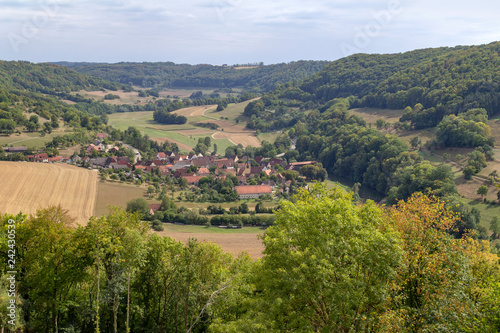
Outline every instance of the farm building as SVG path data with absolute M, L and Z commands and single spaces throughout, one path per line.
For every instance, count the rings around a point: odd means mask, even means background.
M 27 148 L 25 147 L 2 147 L 2 148 L 5 152 L 14 153 L 22 153 L 27 151 Z
M 235 186 L 235 189 L 237 193 L 240 197 L 242 199 L 254 198 L 258 198 L 261 195 L 268 194 L 272 194 L 272 190 L 270 185 L 247 185 L 245 186 Z
M 317 161 L 305 161 L 303 162 L 297 162 L 288 164 L 285 168 L 285 170 L 293 170 L 297 171 L 301 168 L 300 167 L 307 165 L 313 165 L 317 164 Z

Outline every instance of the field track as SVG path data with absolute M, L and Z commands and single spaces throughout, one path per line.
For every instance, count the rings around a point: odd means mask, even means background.
M 70 215 L 80 224 L 86 224 L 89 218 L 93 215 L 97 189 L 97 172 L 62 164 L 31 163 L 25 162 L 0 162 L 0 212 L 16 214 L 20 211 L 26 214 L 34 214 L 38 209 L 45 208 L 51 205 L 60 205 L 65 209 L 69 210 Z

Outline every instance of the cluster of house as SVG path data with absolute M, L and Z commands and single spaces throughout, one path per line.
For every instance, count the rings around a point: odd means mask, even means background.
M 201 154 L 178 155 L 173 152 L 168 151 L 156 153 L 154 160 L 140 161 L 131 166 L 127 157 L 115 157 L 93 158 L 85 157 L 82 161 L 87 162 L 94 168 L 130 169 L 141 170 L 146 173 L 157 171 L 163 176 L 171 176 L 178 179 L 183 177 L 189 185 L 198 186 L 200 179 L 210 175 L 212 170 L 215 177 L 224 178 L 230 174 L 236 177 L 240 181 L 240 185 L 234 188 L 241 198 L 256 198 L 264 194 L 271 194 L 273 189 L 277 186 L 283 186 L 288 187 L 291 182 L 286 180 L 276 169 L 275 166 L 280 165 L 286 170 L 298 170 L 301 166 L 309 164 L 315 164 L 315 161 L 293 163 L 287 164 L 284 160 L 277 158 L 266 160 L 262 157 L 258 156 L 253 159 L 259 166 L 252 165 L 249 157 L 238 158 L 235 154 L 226 158 L 221 158 L 217 156 L 204 156 Z M 254 176 L 259 176 L 262 174 L 269 176 L 275 175 L 277 180 L 268 180 L 261 182 L 257 185 L 248 185 L 248 180 Z M 192 172 L 194 168 L 197 172 Z
M 95 138 L 94 142 L 87 146 L 86 151 L 88 154 L 92 154 L 95 150 L 97 153 L 102 152 L 108 152 L 115 153 L 119 151 L 119 147 L 118 147 L 114 145 L 105 145 L 101 142 L 107 137 L 107 134 L 103 133 L 98 133 Z
M 85 163 L 96 169 L 114 169 L 135 170 L 139 169 L 146 173 L 158 170 L 162 176 L 171 176 L 177 178 L 184 178 L 189 185 L 198 186 L 201 178 L 209 176 L 212 170 L 215 177 L 224 178 L 230 174 L 236 177 L 240 181 L 240 186 L 236 186 L 235 190 L 242 199 L 249 198 L 256 198 L 265 194 L 272 194 L 273 189 L 278 186 L 288 188 L 291 182 L 286 179 L 275 167 L 280 164 L 285 170 L 296 170 L 305 165 L 316 164 L 317 162 L 311 161 L 291 163 L 287 164 L 284 160 L 278 158 L 266 159 L 260 156 L 253 158 L 255 163 L 251 163 L 251 158 L 246 156 L 239 158 L 235 154 L 224 159 L 217 156 L 204 156 L 200 154 L 179 155 L 173 152 L 158 152 L 152 160 L 140 161 L 132 165 L 128 157 L 101 157 L 95 158 L 74 156 L 66 158 L 60 156 L 50 157 L 45 153 L 36 154 L 27 156 L 28 161 L 47 163 L 55 162 L 70 163 Z M 105 134 L 98 135 L 95 142 L 87 147 L 87 152 L 97 151 L 118 151 L 118 147 L 104 147 L 100 140 L 105 138 Z M 261 182 L 257 185 L 249 185 L 249 180 L 253 177 L 258 177 L 263 174 L 270 176 L 275 175 L 274 180 L 269 179 Z M 12 147 L 3 149 L 9 152 L 26 152 L 26 147 Z M 192 172 L 194 168 L 197 172 Z

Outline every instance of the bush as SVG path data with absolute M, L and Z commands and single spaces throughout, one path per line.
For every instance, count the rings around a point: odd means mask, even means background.
M 164 229 L 163 224 L 160 220 L 156 219 L 152 221 L 152 226 L 153 230 L 158 231 L 163 231 Z

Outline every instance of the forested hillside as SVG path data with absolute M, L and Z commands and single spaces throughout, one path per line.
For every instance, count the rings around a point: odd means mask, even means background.
M 18 89 L 49 94 L 83 90 L 83 89 L 92 90 L 108 89 L 112 90 L 125 89 L 124 85 L 81 74 L 65 67 L 51 64 L 36 64 L 28 62 L 18 61 L 0 61 L 0 88 L 8 90 Z
M 171 88 L 196 87 L 221 88 L 243 88 L 257 92 L 265 92 L 274 89 L 277 85 L 294 80 L 300 80 L 321 70 L 329 62 L 325 61 L 299 61 L 295 62 L 269 65 L 241 66 L 226 66 L 175 64 L 171 62 L 143 63 L 127 63 L 105 64 L 61 62 L 57 64 L 66 66 L 79 72 L 112 81 L 144 87 Z
M 89 116 L 87 111 L 88 107 L 81 106 L 77 108 L 59 100 L 61 98 L 73 98 L 72 91 L 89 90 L 99 90 L 108 89 L 112 90 L 123 89 L 129 89 L 124 85 L 111 82 L 81 74 L 65 67 L 51 64 L 37 64 L 21 61 L 0 61 L 0 133 L 9 135 L 22 126 L 30 132 L 35 131 L 40 127 L 37 118 L 30 118 L 30 113 L 49 119 L 52 123 L 45 125 L 42 131 L 49 132 L 55 127 L 59 126 L 58 121 L 62 120 L 74 127 L 84 127 L 88 129 L 94 129 L 101 124 L 105 123 L 105 119 L 101 117 Z
M 344 58 L 329 64 L 320 72 L 287 89 L 282 95 L 287 98 L 323 103 L 336 98 L 355 96 L 353 106 L 359 106 L 402 109 L 408 106 L 413 107 L 419 103 L 424 107 L 416 113 L 409 113 L 406 118 L 419 128 L 434 126 L 447 114 L 457 114 L 473 108 L 485 108 L 490 116 L 500 111 L 500 41 L 486 45 L 417 50 L 401 54 L 378 55 L 359 54 Z

